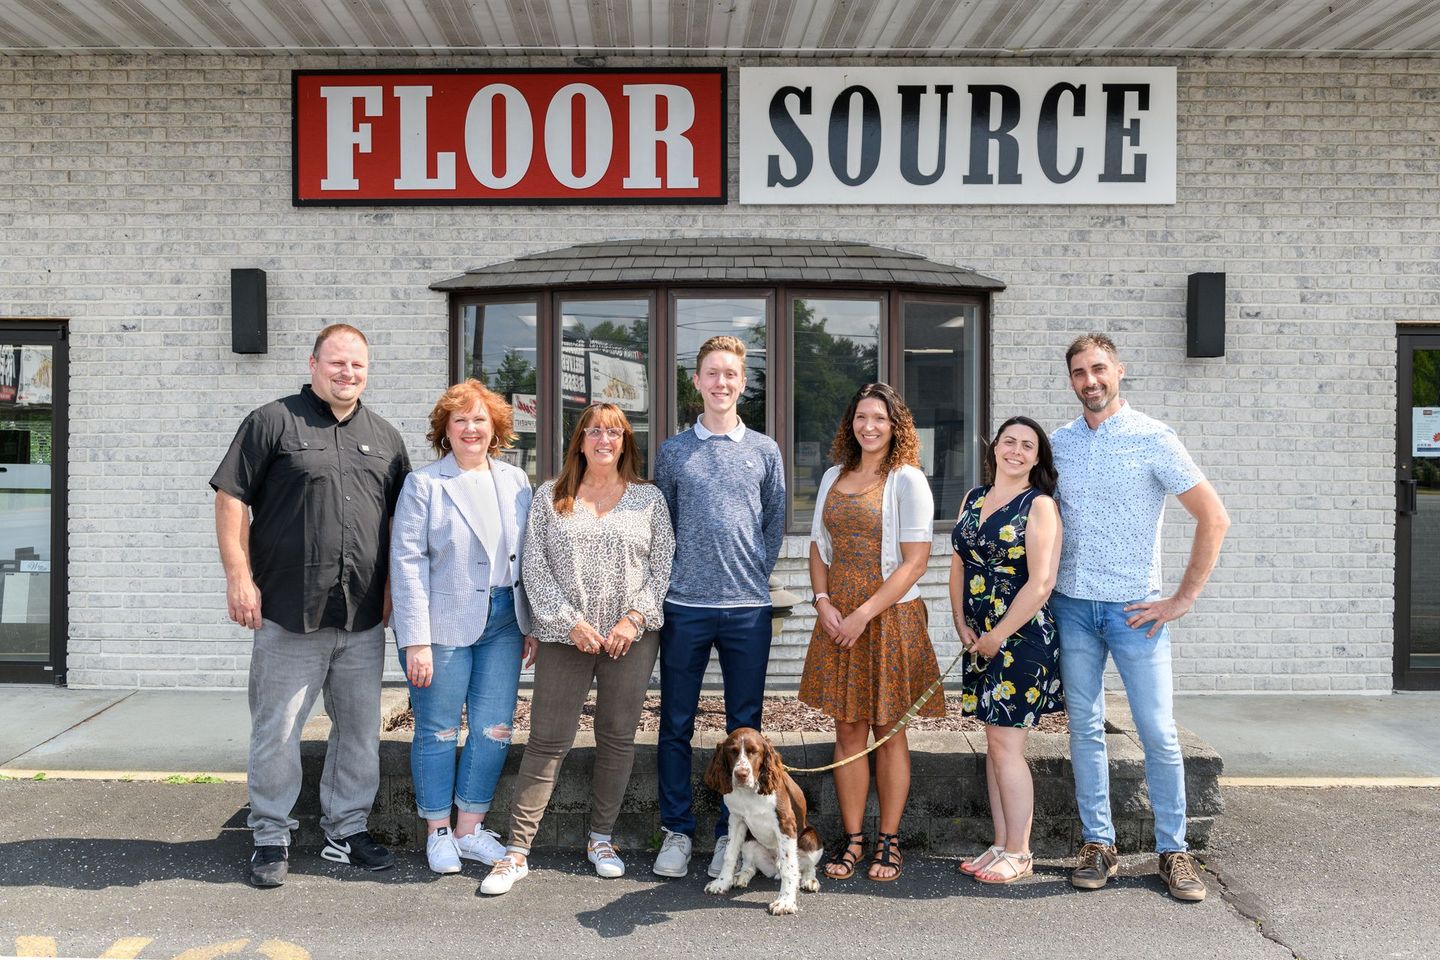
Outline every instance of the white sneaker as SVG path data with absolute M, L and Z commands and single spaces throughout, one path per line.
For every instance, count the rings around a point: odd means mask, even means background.
M 528 862 L 519 863 L 508 853 L 498 859 L 490 872 L 482 882 L 480 892 L 486 895 L 502 895 L 510 891 L 514 884 L 529 873 Z
M 726 835 L 717 838 L 714 852 L 707 871 L 708 875 L 712 878 L 718 878 L 721 873 L 730 838 Z
M 506 855 L 506 849 L 496 832 L 484 829 L 483 825 L 477 825 L 472 834 L 456 837 L 459 856 L 489 865 L 493 865 Z
M 440 874 L 452 874 L 461 872 L 460 853 L 451 830 L 447 827 L 442 827 L 431 833 L 427 839 L 426 850 L 429 867 L 433 872 Z
M 678 878 L 687 876 L 692 847 L 692 839 L 683 833 L 678 833 L 662 827 L 664 838 L 652 869 L 655 874 L 667 877 Z
M 601 841 L 589 840 L 587 844 L 587 857 L 595 867 L 597 875 L 602 878 L 617 878 L 623 876 L 625 871 L 625 865 L 610 841 Z

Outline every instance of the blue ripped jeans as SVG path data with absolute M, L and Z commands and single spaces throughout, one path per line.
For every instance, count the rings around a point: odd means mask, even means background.
M 452 804 L 463 812 L 488 813 L 510 744 L 524 640 L 515 617 L 512 588 L 506 587 L 492 590 L 486 629 L 476 643 L 466 646 L 432 645 L 433 677 L 429 687 L 408 686 L 416 724 L 411 749 L 411 765 L 418 815 L 425 820 L 449 819 Z M 457 763 L 456 753 L 462 706 L 467 710 L 469 732 Z M 406 665 L 406 648 L 399 649 L 402 670 Z

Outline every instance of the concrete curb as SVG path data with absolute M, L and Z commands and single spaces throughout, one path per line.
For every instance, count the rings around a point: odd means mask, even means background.
M 912 791 L 902 826 L 903 847 L 947 856 L 971 853 L 989 842 L 991 828 L 985 779 L 986 743 L 982 732 L 912 732 L 909 737 L 912 759 Z M 1080 842 L 1067 735 L 1031 733 L 1026 752 L 1035 780 L 1036 811 L 1031 845 L 1039 857 L 1069 856 Z M 1143 753 L 1124 699 L 1112 698 L 1107 701 L 1107 742 L 1117 843 L 1123 853 L 1153 849 L 1153 823 L 1144 776 Z M 410 731 L 381 733 L 381 785 L 370 820 L 370 831 L 392 845 L 422 849 L 425 829 L 417 816 L 409 765 Z M 566 761 L 535 844 L 537 848 L 582 847 L 587 833 L 594 754 L 593 735 L 581 731 Z M 1219 781 L 1224 761 L 1207 743 L 1182 728 L 1181 743 L 1185 759 L 1188 807 L 1187 838 L 1193 848 L 1204 849 L 1223 807 Z M 624 849 L 647 849 L 658 841 L 659 829 L 654 732 L 638 734 L 635 765 L 614 835 Z M 302 750 L 305 778 L 295 816 L 301 825 L 298 843 L 320 843 L 318 785 L 330 725 L 323 714 L 306 725 Z M 693 765 L 696 815 L 701 825 L 697 846 L 707 847 L 719 799 L 700 782 L 720 733 L 696 733 Z M 794 766 L 820 766 L 833 760 L 833 733 L 770 732 L 771 739 Z M 829 840 L 841 834 L 832 777 L 828 773 L 797 776 L 808 798 L 812 823 Z M 504 837 L 508 829 L 508 806 L 525 741 L 525 731 L 517 731 L 487 822 Z M 386 689 L 383 713 L 387 719 L 405 711 L 407 691 Z M 872 795 L 863 828 L 873 837 L 879 812 Z

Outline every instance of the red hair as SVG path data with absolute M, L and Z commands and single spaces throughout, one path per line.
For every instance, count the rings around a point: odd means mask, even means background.
M 474 378 L 452 386 L 440 397 L 429 416 L 430 429 L 425 436 L 439 457 L 451 451 L 446 431 L 450 416 L 454 413 L 467 411 L 478 403 L 483 404 L 491 422 L 492 436 L 488 452 L 491 456 L 514 442 L 513 427 L 513 408 L 505 399 Z

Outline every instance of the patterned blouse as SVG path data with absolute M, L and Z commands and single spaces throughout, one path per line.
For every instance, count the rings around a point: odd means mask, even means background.
M 526 533 L 522 572 L 536 637 L 542 641 L 571 643 L 570 630 L 583 619 L 604 635 L 632 609 L 644 615 L 646 631 L 659 629 L 663 623 L 663 602 L 669 587 L 675 540 L 664 498 L 654 485 L 631 482 L 613 508 L 600 518 L 581 506 L 566 516 L 555 512 L 552 480 L 542 484 L 534 495 Z

